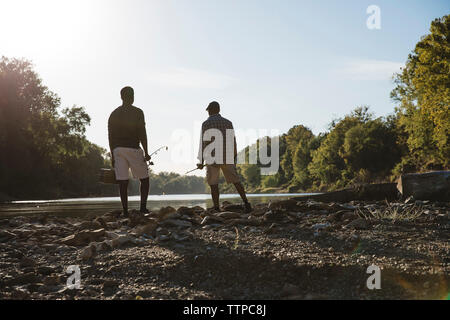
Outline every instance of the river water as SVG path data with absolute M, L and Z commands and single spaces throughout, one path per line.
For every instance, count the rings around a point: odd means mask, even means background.
M 17 201 L 5 204 L 0 204 L 0 217 L 8 217 L 24 215 L 46 214 L 55 214 L 63 216 L 82 216 L 86 214 L 93 215 L 100 214 L 117 209 L 121 209 L 120 197 L 94 197 L 92 198 L 83 198 L 52 200 Z M 162 207 L 169 206 L 176 208 L 183 206 L 200 206 L 204 208 L 211 207 L 212 203 L 211 198 L 209 194 L 176 194 L 174 195 L 149 195 L 147 207 L 151 210 L 156 210 Z M 267 202 L 274 199 L 280 200 L 302 195 L 311 195 L 304 193 L 287 193 L 283 194 L 248 194 L 247 197 L 251 203 Z M 225 200 L 234 203 L 242 203 L 238 194 L 223 194 L 220 198 L 221 202 Z M 139 209 L 140 196 L 129 196 L 129 209 Z

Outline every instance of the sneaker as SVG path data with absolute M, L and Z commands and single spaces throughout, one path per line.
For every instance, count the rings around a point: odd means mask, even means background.
M 145 213 L 150 213 L 150 211 L 146 208 L 141 208 L 140 211 L 140 213 L 147 214 Z
M 249 202 L 245 202 L 244 204 L 245 208 L 244 212 L 247 213 L 253 212 L 251 211 L 253 210 L 251 204 Z

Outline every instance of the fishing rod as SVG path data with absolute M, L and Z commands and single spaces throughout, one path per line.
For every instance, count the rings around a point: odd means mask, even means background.
M 161 149 L 165 149 L 166 151 L 168 150 L 168 146 L 163 146 L 157 149 L 152 153 L 148 156 L 152 157 L 151 156 L 158 153 Z M 151 161 L 150 160 L 149 165 L 153 165 L 155 164 Z
M 166 152 L 168 150 L 168 146 L 163 146 L 159 148 L 152 153 L 151 152 L 150 157 L 154 154 L 155 154 L 161 150 L 161 149 L 165 148 Z
M 190 173 L 196 170 L 199 170 L 199 168 L 194 168 L 196 169 L 193 169 L 185 173 L 185 175 Z

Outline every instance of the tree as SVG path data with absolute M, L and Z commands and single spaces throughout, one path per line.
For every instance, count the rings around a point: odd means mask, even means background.
M 450 151 L 450 142 L 449 138 L 450 132 L 450 14 L 431 22 L 430 33 L 422 38 L 408 57 L 405 67 L 401 73 L 395 75 L 396 88 L 391 92 L 391 97 L 399 104 L 397 110 L 399 127 L 407 133 L 407 143 L 410 153 L 409 159 L 403 162 L 416 162 L 416 169 L 426 169 L 429 165 L 445 167 L 449 167 Z
M 60 100 L 58 96 L 42 84 L 42 80 L 33 70 L 32 65 L 29 61 L 2 57 L 0 61 L 0 156 L 0 191 L 16 198 L 31 197 L 58 197 L 66 195 L 75 195 L 79 196 L 98 193 L 111 189 L 99 184 L 97 180 L 97 175 L 100 168 L 106 165 L 104 155 L 105 150 L 89 142 L 85 137 L 86 126 L 90 124 L 90 118 L 83 108 L 75 106 L 61 110 Z

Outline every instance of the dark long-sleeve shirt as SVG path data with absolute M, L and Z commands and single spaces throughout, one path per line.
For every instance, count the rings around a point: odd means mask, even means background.
M 108 122 L 108 129 L 109 143 L 111 151 L 118 147 L 125 147 L 138 149 L 140 142 L 146 140 L 145 118 L 142 110 L 133 106 L 120 106 L 113 111 L 110 116 Z

